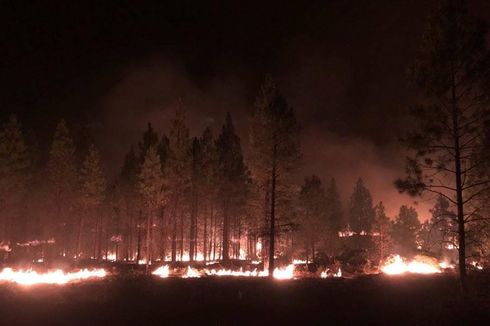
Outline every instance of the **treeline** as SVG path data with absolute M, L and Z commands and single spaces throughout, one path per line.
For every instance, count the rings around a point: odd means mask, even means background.
M 199 137 L 191 137 L 182 104 L 176 109 L 168 132 L 159 135 L 149 123 L 139 142 L 130 147 L 116 180 L 108 180 L 101 167 L 101 159 L 96 144 L 89 144 L 90 136 L 75 140 L 64 120 L 57 124 L 48 150 L 43 154 L 32 141 L 26 139 L 19 121 L 12 115 L 0 129 L 1 239 L 4 257 L 52 258 L 62 256 L 72 259 L 99 259 L 149 262 L 155 260 L 179 261 L 248 259 L 265 261 L 265 265 L 273 266 L 271 251 L 279 259 L 289 261 L 293 258 L 324 262 L 351 250 L 362 250 L 369 259 L 379 260 L 392 252 L 386 248 L 392 230 L 385 232 L 385 223 L 389 223 L 381 204 L 373 208 L 371 194 L 360 178 L 356 184 L 345 216 L 335 179 L 331 178 L 326 185 L 315 175 L 306 178 L 300 187 L 291 181 L 300 166 L 301 157 L 298 126 L 292 109 L 281 95 L 270 78 L 266 78 L 258 94 L 249 130 L 250 144 L 250 159 L 244 160 L 240 139 L 236 132 L 231 114 L 227 114 L 217 136 L 207 127 Z M 373 237 L 374 232 L 382 233 L 383 237 Z M 378 249 L 382 252 L 378 258 L 375 253 Z
M 182 104 L 177 108 L 167 133 L 158 134 L 149 123 L 140 141 L 129 149 L 116 180 L 108 180 L 102 171 L 100 155 L 95 143 L 83 149 L 77 148 L 76 143 L 86 143 L 91 138 L 73 139 L 66 121 L 58 122 L 47 153 L 40 153 L 39 146 L 28 144 L 19 121 L 13 115 L 4 123 L 0 132 L 0 169 L 1 239 L 4 256 L 26 255 L 34 258 L 63 256 L 76 259 L 112 259 L 138 261 L 167 260 L 207 260 L 254 259 L 271 257 L 270 264 L 272 269 L 273 261 L 269 252 L 291 254 L 290 248 L 299 229 L 295 207 L 297 200 L 297 187 L 290 181 L 300 163 L 299 127 L 293 110 L 278 91 L 270 77 L 264 81 L 257 98 L 249 132 L 251 147 L 248 163 L 243 157 L 240 137 L 236 133 L 231 113 L 227 115 L 224 124 L 216 136 L 210 128 L 205 129 L 199 137 L 191 137 L 186 122 L 185 111 Z

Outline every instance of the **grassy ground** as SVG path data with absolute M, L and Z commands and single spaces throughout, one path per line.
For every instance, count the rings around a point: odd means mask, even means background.
M 0 285 L 0 325 L 19 325 L 24 324 L 47 325 L 59 324 L 68 325 L 82 324 L 87 325 L 109 324 L 114 325 L 177 324 L 214 325 L 261 324 L 277 325 L 304 324 L 385 324 L 389 325 L 446 324 L 466 325 L 487 323 L 490 316 L 490 281 L 488 276 L 480 276 L 472 280 L 471 298 L 464 304 L 460 301 L 457 280 L 451 275 L 422 277 L 418 276 L 390 277 L 378 275 L 346 279 L 308 279 L 292 281 L 272 281 L 261 279 L 212 278 L 198 279 L 160 279 L 152 277 L 112 278 L 104 281 L 64 286 L 49 286 L 21 287 L 13 285 Z

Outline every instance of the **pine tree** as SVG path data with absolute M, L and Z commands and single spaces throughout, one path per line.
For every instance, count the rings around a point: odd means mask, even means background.
M 198 188 L 200 193 L 203 221 L 203 244 L 202 248 L 204 261 L 206 261 L 208 257 L 208 252 L 211 247 L 211 243 L 209 241 L 209 233 L 214 214 L 214 205 L 217 195 L 217 190 L 218 160 L 216 147 L 212 132 L 210 128 L 206 128 L 199 140 L 200 148 L 200 164 Z
M 47 168 L 47 172 L 49 183 L 50 195 L 54 210 L 53 214 L 54 218 L 55 234 L 55 239 L 58 244 L 58 248 L 63 254 L 67 254 L 69 236 L 68 232 L 69 226 L 72 222 L 72 216 L 77 180 L 77 174 L 75 153 L 75 149 L 67 127 L 66 123 L 63 119 L 57 125 L 51 146 Z
M 21 127 L 14 115 L 11 115 L 0 131 L 0 205 L 2 213 L 0 218 L 1 224 L 0 235 L 2 239 L 7 239 L 14 240 L 18 237 L 24 223 L 20 219 L 20 215 L 22 208 L 22 200 L 26 192 L 29 179 L 30 160 L 27 148 L 22 131 Z
M 378 262 L 378 263 L 382 262 L 386 255 L 391 254 L 391 250 L 393 249 L 392 226 L 392 223 L 388 217 L 385 212 L 385 208 L 382 202 L 379 202 L 374 208 L 375 214 L 373 226 L 371 234 L 373 239 L 375 255 L 374 253 L 374 260 Z
M 247 178 L 248 172 L 244 162 L 240 141 L 240 139 L 236 134 L 231 115 L 228 113 L 220 134 L 216 142 L 216 146 L 218 161 L 218 180 L 219 196 L 221 203 L 223 218 L 222 249 L 222 257 L 224 261 L 229 260 L 230 224 L 233 220 L 239 218 L 241 208 L 243 208 L 245 199 L 247 192 Z
M 147 267 L 151 263 L 152 255 L 152 234 L 151 230 L 153 225 L 153 217 L 155 213 L 155 210 L 163 200 L 163 191 L 164 183 L 160 157 L 158 154 L 157 147 L 153 145 L 148 148 L 140 171 L 139 178 L 138 188 L 144 202 L 147 213 L 146 234 L 146 261 Z
M 279 190 L 291 184 L 290 179 L 292 172 L 298 165 L 301 156 L 299 136 L 300 129 L 296 120 L 294 111 L 280 94 L 271 78 L 267 77 L 261 88 L 255 104 L 255 109 L 251 125 L 250 136 L 253 171 L 258 184 L 263 188 L 264 198 L 270 198 L 268 202 L 270 209 L 269 214 L 269 274 L 272 278 L 274 267 L 275 242 L 276 232 L 276 210 L 279 199 Z
M 395 245 L 395 247 L 400 254 L 405 255 L 413 254 L 417 249 L 417 235 L 421 227 L 420 221 L 418 219 L 418 215 L 416 211 L 413 207 L 409 207 L 402 205 L 400 209 L 399 213 L 394 222 L 393 227 L 393 231 L 392 235 Z
M 154 130 L 150 122 L 149 124 L 148 122 L 146 131 L 144 132 L 142 141 L 139 142 L 138 145 L 139 150 L 138 157 L 140 164 L 143 164 L 144 161 L 146 156 L 146 153 L 151 146 L 158 146 L 159 142 L 157 133 Z
M 457 233 L 456 224 L 457 226 L 457 220 L 456 215 L 450 208 L 450 204 L 448 200 L 442 196 L 439 195 L 434 206 L 430 211 L 432 216 L 429 222 L 429 228 L 426 240 L 426 249 L 434 251 L 439 254 L 443 253 L 444 248 L 450 245 L 457 247 L 457 242 L 454 238 Z
M 470 209 L 472 202 L 489 189 L 490 180 L 487 176 L 482 179 L 473 176 L 483 162 L 488 160 L 488 151 L 479 150 L 484 136 L 484 127 L 490 120 L 488 108 L 488 83 L 490 79 L 490 56 L 486 46 L 486 29 L 483 23 L 471 17 L 468 13 L 465 1 L 457 0 L 445 0 L 434 10 L 429 18 L 415 66 L 412 70 L 413 79 L 422 93 L 423 101 L 412 110 L 413 124 L 404 141 L 407 146 L 414 154 L 407 159 L 406 178 L 398 180 L 396 184 L 399 190 L 414 195 L 425 193 L 435 193 L 443 196 L 456 207 L 458 227 L 459 270 L 462 290 L 466 290 L 466 235 L 465 228 L 475 216 Z M 485 158 L 473 156 L 475 152 L 484 153 Z
M 125 259 L 133 259 L 135 252 L 132 250 L 136 240 L 134 232 L 138 233 L 138 222 L 136 218 L 139 204 L 139 193 L 137 190 L 138 181 L 138 176 L 140 168 L 136 154 L 132 145 L 129 151 L 125 156 L 119 179 L 119 186 L 122 199 L 122 207 L 125 214 L 124 230 L 125 229 L 123 240 L 126 248 L 125 253 Z M 139 252 L 136 252 L 137 259 L 139 260 Z
M 372 197 L 369 191 L 365 186 L 363 181 L 360 177 L 357 181 L 352 194 L 350 198 L 349 205 L 349 211 L 348 220 L 350 229 L 357 234 L 361 234 L 362 232 L 369 233 L 371 229 L 374 219 L 374 212 L 372 202 Z
M 326 216 L 327 212 L 326 207 L 327 202 L 326 201 L 325 191 L 318 176 L 314 175 L 310 177 L 305 178 L 304 184 L 301 188 L 299 196 L 300 201 L 301 213 L 300 233 L 305 244 L 307 261 L 311 255 L 312 261 L 314 261 L 316 251 L 320 242 L 328 230 L 328 221 Z
M 88 150 L 88 153 L 82 164 L 79 175 L 80 185 L 80 203 L 82 211 L 80 217 L 78 228 L 77 251 L 77 257 L 81 257 L 85 223 L 86 216 L 90 216 L 93 214 L 98 220 L 100 213 L 99 207 L 104 198 L 104 193 L 106 189 L 106 181 L 100 166 L 100 156 L 94 144 L 91 144 Z
M 177 227 L 180 223 L 181 230 L 180 238 L 180 255 L 182 259 L 184 251 L 183 235 L 184 225 L 184 206 L 190 183 L 192 163 L 191 150 L 191 141 L 188 128 L 185 121 L 185 114 L 181 104 L 177 109 L 173 120 L 168 139 L 168 158 L 166 183 L 166 187 L 169 191 L 170 209 L 170 217 L 172 226 L 171 235 L 171 253 L 172 261 L 176 261 L 177 253 Z
M 336 182 L 334 178 L 331 178 L 330 184 L 326 190 L 326 201 L 327 217 L 328 221 L 329 229 L 337 234 L 342 228 L 344 224 L 341 201 L 339 192 L 337 188 Z

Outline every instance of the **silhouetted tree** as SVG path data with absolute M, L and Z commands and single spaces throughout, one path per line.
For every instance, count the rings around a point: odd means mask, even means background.
M 73 221 L 71 220 L 73 209 L 77 180 L 78 180 L 75 159 L 75 149 L 67 127 L 66 122 L 63 120 L 58 123 L 51 146 L 47 168 L 51 202 L 54 210 L 55 238 L 58 248 L 62 250 L 62 253 L 66 255 L 67 248 L 70 237 L 68 233 L 69 226 Z
M 315 253 L 320 241 L 324 238 L 328 230 L 328 225 L 326 205 L 327 203 L 324 189 L 318 176 L 313 175 L 310 177 L 305 178 L 304 184 L 301 188 L 299 196 L 301 210 L 300 219 L 300 234 L 305 245 L 306 257 L 308 261 L 310 254 L 313 262 L 315 259 Z
M 177 227 L 179 224 L 181 228 L 180 241 L 180 255 L 182 259 L 184 251 L 183 242 L 184 218 L 184 206 L 190 183 L 192 163 L 191 148 L 191 140 L 189 134 L 189 130 L 186 125 L 185 118 L 185 113 L 180 103 L 172 123 L 168 140 L 168 158 L 166 170 L 165 186 L 168 190 L 169 202 L 171 206 L 170 210 L 171 228 L 171 253 L 172 261 L 176 261 L 177 253 Z
M 399 213 L 394 222 L 392 236 L 397 250 L 400 254 L 404 255 L 409 254 L 413 254 L 417 249 L 417 235 L 421 227 L 420 221 L 418 219 L 418 215 L 416 211 L 413 207 L 408 207 L 404 205 L 400 207 Z
M 248 172 L 244 162 L 240 141 L 240 139 L 236 134 L 231 115 L 228 113 L 224 124 L 216 142 L 216 147 L 218 163 L 218 188 L 219 199 L 221 203 L 223 218 L 222 249 L 222 258 L 225 262 L 229 259 L 230 229 L 230 223 L 240 217 L 240 211 L 244 206 L 247 193 L 247 182 Z
M 31 165 L 29 155 L 20 124 L 15 116 L 11 115 L 0 131 L 0 208 L 1 212 L 0 219 L 1 224 L 0 229 L 0 236 L 2 240 L 7 240 L 16 241 L 21 229 L 19 226 L 24 225 L 20 219 L 21 210 L 23 206 L 22 201 L 26 193 L 29 180 L 29 169 Z
M 371 229 L 374 219 L 374 213 L 371 194 L 364 184 L 363 180 L 360 177 L 357 181 L 352 194 L 350 198 L 349 205 L 348 219 L 349 227 L 352 231 L 358 234 L 362 232 L 369 233 Z
M 301 156 L 299 136 L 300 129 L 295 117 L 294 109 L 288 105 L 286 101 L 277 89 L 274 83 L 270 77 L 266 77 L 255 103 L 255 109 L 251 125 L 250 134 L 253 170 L 257 182 L 262 188 L 269 205 L 269 274 L 272 278 L 274 267 L 274 262 L 276 227 L 276 207 L 283 192 L 285 187 L 289 185 L 292 171 L 297 167 Z
M 371 234 L 373 240 L 375 253 L 375 258 L 379 264 L 384 259 L 385 256 L 392 253 L 391 251 L 393 247 L 392 228 L 392 223 L 387 215 L 386 216 L 385 208 L 382 202 L 379 202 L 374 208 L 375 214 L 374 221 Z
M 79 175 L 80 189 L 80 196 L 79 201 L 81 209 L 78 226 L 77 249 L 76 253 L 77 257 L 80 257 L 82 250 L 82 245 L 84 233 L 85 222 L 87 217 L 94 216 L 98 219 L 100 215 L 100 211 L 98 209 L 104 198 L 104 193 L 106 189 L 106 181 L 100 166 L 100 157 L 98 152 L 93 144 L 88 148 L 88 153 L 82 164 Z
M 468 15 L 465 1 L 457 0 L 446 0 L 432 12 L 425 31 L 422 44 L 412 73 L 416 84 L 422 92 L 423 101 L 411 111 L 414 121 L 404 143 L 415 153 L 407 161 L 406 171 L 407 177 L 396 182 L 398 189 L 413 195 L 428 192 L 443 196 L 456 207 L 458 226 L 459 268 L 462 290 L 466 288 L 466 254 L 465 225 L 470 223 L 474 213 L 469 208 L 471 202 L 488 189 L 489 178 L 481 179 L 472 176 L 482 162 L 481 158 L 475 159 L 474 153 L 481 144 L 483 126 L 489 122 L 488 107 L 488 84 L 490 73 L 490 57 L 485 45 L 486 30 L 483 24 Z
M 138 187 L 144 202 L 146 210 L 146 266 L 151 263 L 152 255 L 152 234 L 153 218 L 155 214 L 155 210 L 164 199 L 163 194 L 163 190 L 164 182 L 160 158 L 158 154 L 156 145 L 151 145 L 146 152 L 145 158 L 143 162 L 139 176 L 139 182 Z

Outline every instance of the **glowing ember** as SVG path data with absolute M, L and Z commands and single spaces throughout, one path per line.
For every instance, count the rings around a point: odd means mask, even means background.
M 440 267 L 436 265 L 423 261 L 419 261 L 415 259 L 407 263 L 398 255 L 395 255 L 392 261 L 385 263 L 385 265 L 381 267 L 381 271 L 386 274 L 391 275 L 396 275 L 408 273 L 427 274 L 441 273 Z
M 167 265 L 165 265 L 158 268 L 154 271 L 151 273 L 154 275 L 160 276 L 162 278 L 168 278 L 169 276 L 169 266 Z
M 3 281 L 15 283 L 22 285 L 51 284 L 59 285 L 91 279 L 96 279 L 105 277 L 107 274 L 104 269 L 95 269 L 93 270 L 83 269 L 79 271 L 66 273 L 61 270 L 57 270 L 44 273 L 40 273 L 31 270 L 25 271 L 22 270 L 16 271 L 10 268 L 4 268 L 0 273 L 0 281 Z

